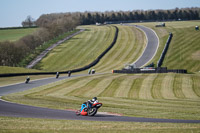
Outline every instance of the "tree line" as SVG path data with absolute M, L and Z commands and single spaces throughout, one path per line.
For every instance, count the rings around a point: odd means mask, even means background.
M 65 14 L 51 14 L 43 15 L 35 22 L 38 27 L 39 25 L 39 29 L 36 30 L 33 34 L 27 35 L 23 37 L 17 41 L 13 42 L 8 41 L 0 42 L 0 66 L 19 66 L 21 61 L 27 56 L 31 53 L 34 52 L 35 48 L 56 37 L 66 32 L 73 30 L 78 25 L 80 25 L 79 21 L 75 15 L 68 13 Z
M 108 12 L 89 12 L 81 13 L 81 24 L 85 25 L 89 24 L 93 24 L 97 22 L 99 23 L 110 22 L 120 22 L 118 21 L 125 22 L 131 22 L 150 21 L 167 21 L 186 20 L 199 20 L 200 18 L 200 8 L 184 8 L 178 9 L 180 8 L 174 8 L 176 9 L 166 10 L 149 10 L 143 11 L 145 10 L 124 11 L 120 11 L 116 12 L 112 11 Z
M 181 9 L 178 8 L 170 10 L 147 10 L 121 11 L 113 12 L 115 11 L 97 12 L 89 12 L 59 13 L 47 14 L 41 15 L 35 22 L 34 20 L 34 24 L 40 28 L 32 34 L 25 36 L 17 41 L 15 42 L 6 41 L 4 42 L 0 42 L 0 66 L 18 66 L 20 61 L 21 61 L 28 55 L 33 52 L 35 48 L 43 44 L 47 41 L 64 33 L 72 30 L 76 28 L 76 26 L 81 25 L 95 24 L 96 22 L 100 23 L 109 22 L 129 22 L 152 21 L 157 21 L 180 20 L 196 20 L 200 19 L 200 8 L 183 8 Z M 33 25 L 31 24 L 32 19 L 29 15 L 26 20 L 21 23 L 29 26 Z

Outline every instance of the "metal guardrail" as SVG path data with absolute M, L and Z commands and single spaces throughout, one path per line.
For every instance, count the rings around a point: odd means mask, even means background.
M 157 67 L 161 67 L 162 64 L 168 49 L 170 43 L 173 36 L 172 32 L 171 34 L 170 32 L 168 39 L 162 52 L 160 58 L 157 63 Z

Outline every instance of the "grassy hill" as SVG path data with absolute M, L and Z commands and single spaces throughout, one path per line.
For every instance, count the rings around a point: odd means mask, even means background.
M 0 31 L 0 39 L 1 43 L 3 41 L 15 41 L 26 35 L 33 33 L 37 28 L 27 28 L 23 29 L 4 29 L 6 30 L 2 29 Z
M 110 26 L 83 26 L 80 28 L 85 28 L 86 31 L 74 37 L 68 41 L 57 47 L 48 54 L 35 68 L 39 68 L 42 70 L 49 71 L 68 70 L 81 67 L 87 65 L 97 58 L 110 44 L 113 40 L 115 31 L 114 27 Z M 135 28 L 124 26 L 119 26 L 118 24 L 119 32 L 117 41 L 115 45 L 106 55 L 95 67 L 98 71 L 105 72 L 111 72 L 112 69 L 121 69 L 127 63 L 131 63 L 139 57 L 143 50 L 145 46 L 145 38 L 143 32 Z
M 62 44 L 57 47 L 50 52 L 40 63 L 36 65 L 36 68 L 40 68 L 41 70 L 50 71 L 54 71 L 69 70 L 74 68 L 78 68 L 87 65 L 97 58 L 110 44 L 113 40 L 115 32 L 115 28 L 111 26 L 84 26 L 81 28 L 85 28 L 87 30 L 82 33 L 76 36 Z
M 190 72 L 196 72 L 200 71 L 200 44 L 199 46 L 200 40 L 200 31 L 195 31 L 195 26 L 200 24 L 200 21 L 183 21 L 179 22 L 166 22 L 166 27 L 155 27 L 156 24 L 159 24 L 157 23 L 143 23 L 141 24 L 150 27 L 155 30 L 158 35 L 160 39 L 160 44 L 158 52 L 153 60 L 154 63 L 157 63 L 158 60 L 168 37 L 169 32 L 173 32 L 173 37 L 171 42 L 167 53 L 162 66 L 168 67 L 170 69 L 186 69 Z

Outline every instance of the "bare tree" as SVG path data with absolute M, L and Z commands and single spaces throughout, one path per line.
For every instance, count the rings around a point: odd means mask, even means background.
M 22 26 L 25 27 L 30 27 L 35 26 L 35 22 L 33 18 L 29 15 L 28 17 L 27 15 L 27 19 L 26 17 L 25 21 L 22 22 Z

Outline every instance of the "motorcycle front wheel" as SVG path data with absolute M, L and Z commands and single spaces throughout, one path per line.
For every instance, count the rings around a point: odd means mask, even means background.
M 78 110 L 75 112 L 77 116 L 80 115 L 80 110 Z
M 88 116 L 94 116 L 97 112 L 97 108 L 90 108 L 88 111 Z

